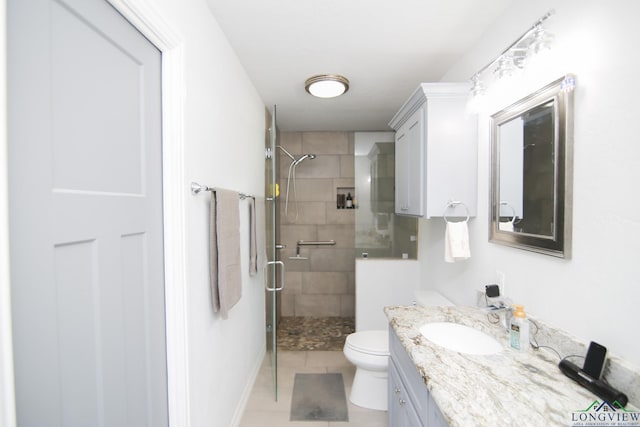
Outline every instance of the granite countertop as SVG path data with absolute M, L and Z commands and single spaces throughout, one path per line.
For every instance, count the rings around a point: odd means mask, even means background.
M 489 322 L 487 313 L 475 307 L 386 307 L 385 312 L 393 329 L 421 375 L 432 397 L 450 426 L 522 425 L 531 426 L 572 425 L 572 412 L 586 409 L 596 400 L 602 400 L 564 375 L 558 368 L 559 357 L 546 349 L 536 350 L 532 348 L 527 352 L 519 352 L 509 347 L 508 334 L 504 327 Z M 418 328 L 426 323 L 443 321 L 458 323 L 478 329 L 497 339 L 505 348 L 498 353 L 491 355 L 475 355 L 463 354 L 438 346 L 422 336 Z

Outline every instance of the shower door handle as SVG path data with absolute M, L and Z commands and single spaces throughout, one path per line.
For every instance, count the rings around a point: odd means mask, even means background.
M 284 284 L 285 268 L 283 261 L 268 261 L 265 266 L 265 269 L 267 269 L 269 265 L 281 265 L 280 286 L 278 287 L 269 288 L 268 279 L 265 285 L 265 289 L 268 291 L 274 292 L 276 291 L 280 291 L 284 288 Z

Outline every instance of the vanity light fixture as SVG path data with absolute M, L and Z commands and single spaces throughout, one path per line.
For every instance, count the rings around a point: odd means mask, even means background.
M 532 36 L 531 42 L 528 47 L 527 55 L 534 55 L 551 48 L 551 45 L 553 41 L 553 35 L 549 34 L 542 26 L 541 24 L 536 24 Z
M 500 78 L 512 75 L 516 67 L 511 52 L 507 52 L 506 54 L 501 55 L 498 61 L 498 65 L 495 71 L 496 75 Z
M 472 86 L 470 91 L 473 98 L 484 94 L 484 87 L 481 80 L 481 75 L 490 68 L 497 64 L 494 72 L 499 79 L 511 75 L 515 71 L 524 68 L 528 58 L 546 49 L 550 49 L 554 37 L 546 31 L 541 24 L 554 14 L 555 10 L 552 9 L 534 23 L 531 27 L 509 46 L 499 55 L 473 75 L 471 79 Z
M 339 96 L 347 92 L 349 88 L 349 80 L 343 76 L 335 74 L 323 74 L 319 75 L 315 75 L 307 79 L 305 83 L 305 90 L 311 95 L 322 98 L 331 98 Z
M 476 73 L 471 79 L 472 86 L 470 91 L 473 97 L 477 97 L 481 96 L 485 94 L 485 87 L 484 87 L 480 78 L 479 74 Z

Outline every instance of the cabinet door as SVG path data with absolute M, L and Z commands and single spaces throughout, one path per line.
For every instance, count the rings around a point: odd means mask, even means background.
M 406 425 L 405 420 L 405 412 L 403 409 L 399 399 L 403 388 L 399 377 L 391 360 L 390 359 L 388 375 L 388 426 L 398 427 Z
M 408 153 L 407 135 L 406 133 L 407 127 L 405 123 L 396 133 L 395 140 L 395 213 L 400 214 L 406 214 L 408 209 L 408 177 L 407 173 Z
M 426 144 L 424 126 L 425 125 L 424 114 L 425 110 L 423 106 L 413 114 L 406 123 L 407 127 L 406 135 L 408 156 L 406 164 L 407 166 L 407 182 L 408 186 L 407 193 L 408 207 L 406 214 L 417 216 L 424 216 L 425 174 L 425 146 Z
M 403 215 L 423 216 L 424 212 L 423 203 L 425 181 L 424 158 L 425 153 L 424 140 L 424 108 L 420 108 L 399 128 L 396 134 L 396 188 L 395 213 Z
M 388 389 L 388 423 L 389 427 L 424 427 L 414 407 L 406 387 L 402 381 L 394 362 L 390 357 L 389 366 Z

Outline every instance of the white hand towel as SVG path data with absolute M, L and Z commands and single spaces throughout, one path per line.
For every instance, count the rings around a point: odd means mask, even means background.
M 445 261 L 449 263 L 467 259 L 471 256 L 470 251 L 468 229 L 466 220 L 459 222 L 447 222 L 445 234 Z
M 510 221 L 506 222 L 499 222 L 499 229 L 500 231 L 504 231 L 513 232 L 514 230 L 513 223 Z

